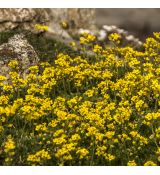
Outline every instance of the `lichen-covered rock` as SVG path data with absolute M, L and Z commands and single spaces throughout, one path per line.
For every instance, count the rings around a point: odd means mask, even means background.
M 0 47 L 0 74 L 6 74 L 8 70 L 7 65 L 10 60 L 14 59 L 19 61 L 20 65 L 21 71 L 24 71 L 30 66 L 37 63 L 39 59 L 38 58 L 37 54 L 34 49 L 28 42 L 24 35 L 22 34 L 17 34 L 15 35 L 9 39 L 7 43 L 2 44 Z
M 18 28 L 26 30 L 34 31 L 34 25 L 37 23 L 47 24 L 48 20 L 49 22 L 49 17 L 47 11 L 44 9 L 40 9 L 22 8 L 2 8 L 4 9 L 0 9 L 0 32 L 8 30 L 12 30 L 13 29 Z
M 82 28 L 86 28 L 90 30 L 96 29 L 95 28 L 95 9 L 90 9 L 84 8 L 86 9 L 74 8 L 70 8 L 68 9 L 50 9 L 49 15 L 51 20 L 50 21 L 50 26 L 51 28 L 59 33 L 62 32 L 62 29 L 59 23 L 64 21 L 68 23 L 69 27 L 68 30 L 71 35 L 75 34 L 78 31 L 76 30 Z
M 64 9 L 66 8 L 60 9 L 44 9 L 18 8 L 3 8 L 5 9 L 0 9 L 0 32 L 17 28 L 27 30 L 34 32 L 39 32 L 35 30 L 35 24 L 41 24 L 48 25 L 51 32 L 51 34 L 56 35 L 54 36 L 59 36 L 63 35 L 65 37 L 70 37 L 68 36 L 73 35 L 76 33 L 77 29 L 82 28 L 93 29 L 95 26 L 95 10 L 93 9 L 80 9 L 76 8 L 72 9 Z M 69 24 L 69 29 L 66 31 L 62 31 L 62 29 L 60 24 L 63 20 Z

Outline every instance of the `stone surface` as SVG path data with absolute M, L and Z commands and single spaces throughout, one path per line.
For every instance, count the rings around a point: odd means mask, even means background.
M 69 37 L 69 35 L 75 34 L 75 30 L 76 32 L 78 28 L 84 28 L 93 29 L 95 26 L 95 9 L 76 9 L 78 8 L 70 9 L 64 9 L 66 8 L 60 9 L 44 9 L 18 8 L 20 9 L 12 8 L 6 8 L 8 9 L 3 8 L 5 9 L 0 9 L 0 32 L 17 28 L 28 30 L 34 32 L 35 32 L 35 27 L 34 29 L 35 24 L 41 24 L 48 25 L 49 27 L 49 32 L 53 35 L 68 37 Z M 64 22 L 63 21 L 67 22 L 69 26 L 67 32 L 62 30 L 61 25 L 60 27 L 60 22 Z
M 8 30 L 11 30 L 17 28 L 29 30 L 33 31 L 34 29 L 34 25 L 37 23 L 47 24 L 49 21 L 49 17 L 47 11 L 48 10 L 42 9 L 32 9 L 28 8 L 26 9 L 18 8 L 20 9 L 12 8 L 6 8 L 8 9 L 3 8 L 5 9 L 0 9 L 0 32 Z
M 35 32 L 34 27 L 35 23 L 49 25 L 50 29 L 50 35 L 61 36 L 65 38 L 69 38 L 72 34 L 76 35 L 77 29 L 81 28 L 85 29 L 94 30 L 96 25 L 97 25 L 101 28 L 102 25 L 115 25 L 118 27 L 123 28 L 129 31 L 139 37 L 144 36 L 150 35 L 154 31 L 159 31 L 160 29 L 159 19 L 160 15 L 160 9 L 102 9 L 82 9 L 74 8 L 66 9 L 68 8 L 58 9 L 40 9 L 36 8 L 36 9 L 29 8 L 19 9 L 9 8 L 5 9 L 0 9 L 0 32 L 3 31 L 19 28 L 30 30 Z M 62 30 L 59 24 L 62 21 L 67 21 L 69 24 L 69 29 L 66 31 Z
M 67 9 L 63 8 L 65 9 L 48 9 L 49 19 L 50 17 L 49 28 L 49 32 L 46 34 L 50 37 L 54 37 L 59 39 L 63 41 L 71 41 L 73 36 L 74 37 L 77 36 L 78 32 L 78 29 L 82 28 L 92 30 L 96 30 L 95 15 L 95 9 L 90 9 L 84 8 L 86 9 L 81 9 L 75 8 Z M 62 22 L 66 22 L 68 26 L 68 29 L 66 30 L 62 29 L 61 25 L 59 24 Z
M 22 71 L 27 69 L 30 66 L 37 63 L 39 59 L 38 58 L 37 54 L 34 49 L 28 42 L 24 35 L 22 34 L 17 34 L 15 35 L 9 39 L 7 43 L 2 44 L 0 47 L 0 74 L 6 74 L 8 70 L 7 65 L 10 60 L 14 59 L 19 61 L 20 65 Z

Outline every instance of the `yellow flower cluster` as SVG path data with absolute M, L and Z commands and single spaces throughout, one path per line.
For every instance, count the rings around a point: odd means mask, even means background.
M 14 152 L 15 147 L 15 143 L 11 135 L 10 134 L 7 138 L 7 139 L 4 143 L 4 151 L 6 156 L 5 161 L 5 163 L 3 164 L 8 165 L 12 164 L 13 158 L 14 154 L 15 156 L 15 150 Z
M 89 33 L 84 32 L 83 34 L 82 32 L 82 36 L 80 38 L 80 44 L 85 44 L 83 45 L 88 44 L 92 42 L 95 41 L 96 37 L 93 35 Z
M 41 31 L 48 31 L 49 29 L 49 27 L 45 25 L 39 24 L 35 24 L 35 26 L 34 26 L 36 30 Z
M 130 161 L 126 164 L 129 166 L 136 166 L 137 165 L 134 160 L 132 161 Z
M 8 65 L 10 67 L 13 69 L 18 67 L 18 61 L 15 60 L 11 60 Z
M 35 153 L 36 154 L 30 155 L 28 156 L 27 161 L 35 163 L 35 166 L 37 162 L 38 163 L 40 164 L 47 160 L 51 159 L 51 157 L 49 153 L 47 152 L 49 151 L 45 151 L 43 148 L 42 150 Z
M 109 40 L 114 42 L 118 44 L 120 43 L 121 37 L 118 33 L 114 33 L 110 34 L 108 38 L 109 38 Z
M 95 43 L 96 37 L 90 34 L 85 34 L 79 39 L 83 47 L 89 45 L 91 55 L 83 54 L 72 56 L 59 52 L 52 62 L 41 62 L 28 68 L 26 77 L 17 71 L 19 63 L 13 60 L 8 64 L 10 71 L 8 76 L 0 76 L 0 145 L 4 159 L 1 164 L 16 165 L 126 165 L 130 166 L 143 165 L 159 165 L 160 155 L 160 55 L 160 33 L 154 33 L 154 38 L 147 38 L 142 50 L 138 50 L 128 46 L 122 47 L 117 45 L 121 39 L 118 34 L 109 35 L 109 39 L 116 43 L 108 48 Z M 7 136 L 12 134 L 12 138 Z
M 157 166 L 157 164 L 156 164 L 152 161 L 148 161 L 143 165 L 146 166 Z
M 10 135 L 7 139 L 7 141 L 5 143 L 4 147 L 4 151 L 7 153 L 10 151 L 15 149 L 15 144 L 12 138 L 11 137 Z

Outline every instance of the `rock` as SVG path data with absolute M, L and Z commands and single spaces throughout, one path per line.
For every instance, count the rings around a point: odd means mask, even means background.
M 0 74 L 6 74 L 8 70 L 7 65 L 10 60 L 14 59 L 19 61 L 21 70 L 23 71 L 27 69 L 30 66 L 37 63 L 39 60 L 37 54 L 34 49 L 28 42 L 24 35 L 22 34 L 17 34 L 15 35 L 9 39 L 7 43 L 2 44 L 0 47 L 0 65 L 1 69 L 0 70 Z
M 37 23 L 46 24 L 49 22 L 49 17 L 47 11 L 44 9 L 40 9 L 20 8 L 19 9 L 13 8 L 3 8 L 5 9 L 0 9 L 0 32 L 8 30 L 12 30 L 16 28 L 17 30 L 17 28 L 26 30 L 35 31 L 34 29 L 34 25 Z
M 49 9 L 48 12 L 50 19 L 49 25 L 49 29 L 48 33 L 46 33 L 48 37 L 52 37 L 57 38 L 67 43 L 71 41 L 72 41 L 72 37 L 77 37 L 78 31 L 81 28 L 91 30 L 93 31 L 96 30 L 95 19 L 95 9 L 86 9 L 73 8 L 69 9 Z M 60 23 L 62 22 L 66 22 L 68 26 L 67 30 L 65 30 L 61 27 Z
M 62 9 L 41 9 L 21 8 L 18 9 L 14 8 L 3 8 L 5 9 L 0 9 L 0 32 L 8 30 L 19 29 L 30 30 L 28 31 L 35 32 L 39 32 L 35 30 L 35 24 L 41 24 L 49 26 L 49 31 L 52 35 L 69 38 L 69 36 L 75 35 L 78 28 L 84 28 L 91 29 L 95 28 L 95 10 L 93 9 L 77 9 L 79 8 L 69 9 L 64 8 Z M 61 28 L 60 22 L 64 22 L 63 21 L 67 22 L 69 27 L 67 31 L 63 31 L 62 26 Z

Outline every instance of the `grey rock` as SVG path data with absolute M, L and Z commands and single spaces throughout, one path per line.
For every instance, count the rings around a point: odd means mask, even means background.
M 15 60 L 19 61 L 21 70 L 22 72 L 26 70 L 27 70 L 28 67 L 35 64 L 39 61 L 37 54 L 34 49 L 28 42 L 24 35 L 22 34 L 17 34 L 15 35 L 9 39 L 7 43 L 2 44 L 0 47 L 0 74 L 6 74 L 8 70 L 7 65 L 9 61 L 14 59 Z
M 48 10 L 43 9 L 39 9 L 21 8 L 18 9 L 14 8 L 2 8 L 4 9 L 0 9 L 0 32 L 8 30 L 12 30 L 13 29 L 18 28 L 26 30 L 31 30 L 29 31 L 35 32 L 34 25 L 35 27 L 35 24 L 39 23 L 43 24 L 47 24 L 49 21 L 49 17 L 47 11 Z
M 79 8 L 69 9 L 65 8 L 61 9 L 45 9 L 19 8 L 3 8 L 5 9 L 0 9 L 0 32 L 8 30 L 16 29 L 18 28 L 31 31 L 32 32 L 39 32 L 35 30 L 35 24 L 41 24 L 49 26 L 49 33 L 52 35 L 69 38 L 71 36 L 76 34 L 77 29 L 82 28 L 86 28 L 91 29 L 95 28 L 95 9 L 77 9 Z M 67 31 L 63 31 L 62 26 L 61 28 L 60 22 L 64 22 L 63 21 L 68 23 L 69 27 Z

